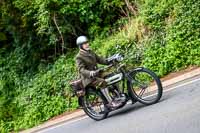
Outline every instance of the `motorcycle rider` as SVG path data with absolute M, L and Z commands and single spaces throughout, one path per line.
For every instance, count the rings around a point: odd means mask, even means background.
M 94 86 L 98 88 L 100 88 L 100 90 L 107 100 L 108 102 L 108 106 L 112 108 L 116 108 L 120 106 L 121 104 L 121 102 L 114 100 L 110 97 L 108 89 L 106 86 L 107 84 L 105 80 L 101 77 L 100 76 L 100 72 L 97 67 L 97 64 L 109 65 L 111 63 L 104 58 L 99 56 L 92 51 L 89 46 L 88 38 L 85 36 L 79 36 L 76 41 L 76 45 L 77 44 L 79 48 L 79 52 L 76 57 L 76 64 L 78 69 L 79 75 L 82 81 L 83 85 L 84 88 L 88 86 Z

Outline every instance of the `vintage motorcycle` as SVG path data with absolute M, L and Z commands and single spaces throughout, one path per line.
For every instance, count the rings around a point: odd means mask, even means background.
M 81 80 L 77 80 L 70 82 L 70 84 L 76 95 L 79 99 L 79 103 L 82 107 L 85 113 L 91 118 L 98 121 L 106 118 L 110 112 L 123 107 L 130 100 L 134 103 L 138 101 L 139 102 L 146 105 L 150 105 L 158 102 L 160 99 L 162 95 L 163 90 L 161 82 L 159 78 L 155 73 L 148 69 L 143 67 L 140 67 L 128 70 L 126 69 L 126 65 L 120 62 L 124 59 L 123 58 L 120 54 L 116 54 L 108 58 L 108 60 L 113 62 L 112 64 L 103 68 L 100 68 L 100 71 L 105 71 L 111 69 L 115 69 L 112 72 L 104 76 L 104 78 L 107 83 L 107 85 L 111 98 L 116 100 L 120 99 L 121 105 L 117 108 L 113 109 L 108 106 L 108 102 L 105 97 L 100 90 L 100 88 L 96 88 L 92 86 L 89 86 L 85 88 L 82 87 Z

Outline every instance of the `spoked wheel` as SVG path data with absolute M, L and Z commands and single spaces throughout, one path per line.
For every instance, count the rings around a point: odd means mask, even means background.
M 128 86 L 130 90 L 131 94 L 133 98 L 138 100 L 140 102 L 146 105 L 150 105 L 158 102 L 160 99 L 161 98 L 163 89 L 162 86 L 161 82 L 158 76 L 153 72 L 145 68 L 136 68 L 138 69 L 134 69 L 129 75 L 130 80 L 131 78 L 131 82 L 128 82 Z
M 106 104 L 102 94 L 98 91 L 93 88 L 87 88 L 87 90 L 85 96 L 82 97 L 82 104 L 84 112 L 91 118 L 98 121 L 99 120 L 101 120 L 107 117 L 108 113 L 109 113 L 105 105 Z

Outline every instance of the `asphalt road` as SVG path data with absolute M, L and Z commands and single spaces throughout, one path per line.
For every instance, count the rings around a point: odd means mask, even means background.
M 110 114 L 108 118 L 104 120 L 100 121 L 95 121 L 87 117 L 82 118 L 78 120 L 69 121 L 53 127 L 39 131 L 41 133 L 200 133 L 200 78 L 198 77 L 185 81 L 184 81 L 169 88 L 170 90 L 163 93 L 163 96 L 159 103 L 149 106 L 145 106 L 139 103 L 132 105 L 128 105 L 124 107 L 124 108 Z

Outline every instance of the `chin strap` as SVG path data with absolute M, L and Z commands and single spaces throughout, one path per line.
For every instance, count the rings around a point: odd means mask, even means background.
M 90 51 L 90 48 L 89 50 L 83 49 L 80 45 L 80 49 L 86 52 Z

